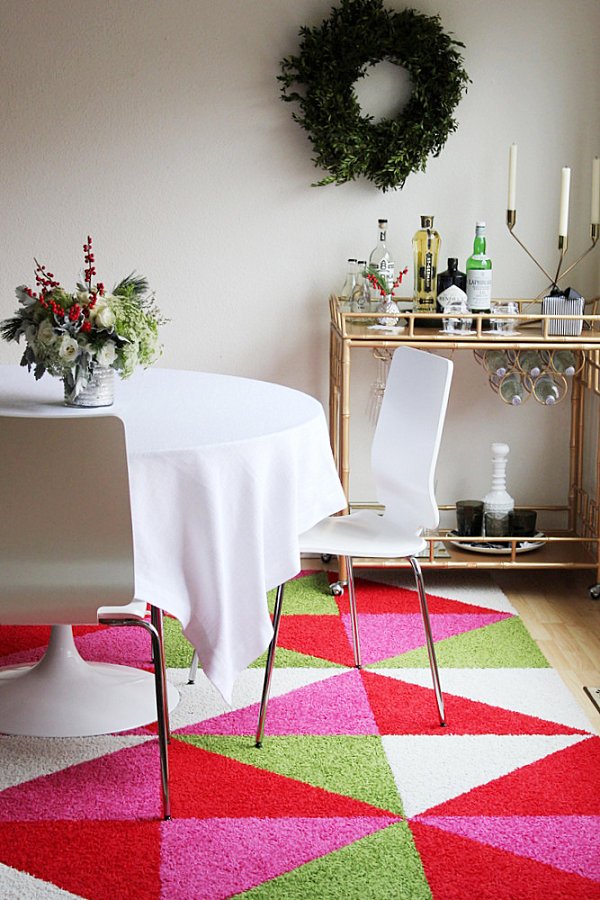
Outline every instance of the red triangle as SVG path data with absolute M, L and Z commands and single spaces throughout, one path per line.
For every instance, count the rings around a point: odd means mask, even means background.
M 373 582 L 365 579 L 355 578 L 356 600 L 359 613 L 420 613 L 420 608 L 417 591 L 406 588 Z M 469 614 L 490 612 L 490 608 L 462 602 L 437 596 L 428 592 L 427 597 L 429 611 L 431 614 L 440 613 Z M 348 592 L 346 589 L 343 595 L 335 599 L 342 613 L 349 613 L 349 601 Z
M 564 872 L 553 867 L 501 850 L 416 822 L 409 822 L 410 826 L 433 897 L 445 900 L 464 900 L 471 897 L 480 900 L 564 900 L 568 898 L 581 898 L 587 900 L 600 897 L 600 890 L 597 884 L 580 876 Z
M 312 656 L 350 667 L 354 665 L 353 651 L 341 618 L 334 615 L 291 615 L 282 617 L 278 641 L 278 646 Z
M 433 688 L 427 688 L 363 670 L 361 675 L 380 734 L 440 734 L 440 728 Z M 587 732 L 547 721 L 540 718 L 506 710 L 496 706 L 450 694 L 444 692 L 444 702 L 447 724 L 443 731 L 448 734 L 496 734 L 500 735 L 539 734 L 551 735 L 564 734 L 583 734 Z
M 268 817 L 275 818 L 300 817 L 363 816 L 388 817 L 394 814 L 389 811 L 240 762 L 179 741 L 172 741 L 170 749 L 171 793 L 174 818 L 207 818 Z
M 126 822 L 80 821 L 11 822 L 0 824 L 0 859 L 4 864 L 56 885 L 66 891 L 89 900 L 113 900 L 117 897 L 124 897 L 123 888 L 127 884 L 127 897 L 160 897 L 160 822 Z
M 50 626 L 23 626 L 1 625 L 0 630 L 0 657 L 11 655 L 23 651 L 46 647 L 48 643 L 50 634 Z M 74 636 L 81 636 L 106 626 L 89 625 L 91 626 L 74 626 Z
M 477 815 L 494 816 L 527 815 L 531 816 L 552 815 L 600 815 L 600 737 L 592 737 L 554 753 L 438 806 L 427 810 L 427 815 L 454 815 L 470 816 Z

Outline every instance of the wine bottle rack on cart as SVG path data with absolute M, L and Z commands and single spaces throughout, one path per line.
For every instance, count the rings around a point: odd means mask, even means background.
M 462 551 L 455 545 L 468 540 L 453 536 L 450 544 L 448 528 L 427 536 L 428 552 L 419 562 L 425 568 L 470 569 L 557 569 L 590 570 L 591 596 L 600 598 L 600 449 L 595 458 L 592 491 L 584 489 L 584 430 L 591 424 L 590 404 L 600 402 L 600 297 L 587 304 L 580 335 L 567 336 L 552 333 L 557 330 L 557 317 L 539 314 L 539 304 L 530 299 L 517 299 L 519 313 L 515 336 L 491 334 L 483 329 L 485 323 L 482 316 L 475 316 L 472 324 L 473 334 L 447 334 L 442 332 L 442 315 L 427 315 L 428 325 L 421 314 L 401 312 L 406 327 L 398 333 L 390 334 L 373 328 L 377 318 L 373 311 L 353 312 L 333 294 L 330 298 L 330 376 L 329 413 L 331 445 L 350 509 L 371 504 L 353 504 L 349 496 L 351 419 L 350 412 L 351 365 L 354 351 L 393 350 L 402 344 L 430 351 L 484 351 L 488 349 L 535 350 L 571 349 L 583 352 L 584 364 L 580 372 L 570 378 L 569 485 L 564 505 L 538 506 L 537 510 L 561 511 L 567 526 L 560 530 L 547 531 L 539 540 L 543 546 L 531 553 L 517 553 L 519 538 L 505 540 L 509 551 L 501 555 Z M 399 568 L 408 565 L 404 559 L 354 559 L 354 566 L 374 568 L 383 567 Z M 443 557 L 436 555 L 435 548 L 441 541 L 446 551 Z M 340 584 L 344 584 L 345 572 L 340 559 Z M 600 424 L 593 444 L 600 448 Z M 577 317 L 570 316 L 560 320 L 569 322 Z M 440 506 L 444 510 L 453 510 L 453 506 Z

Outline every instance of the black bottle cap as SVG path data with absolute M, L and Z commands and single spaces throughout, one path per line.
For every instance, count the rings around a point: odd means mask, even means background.
M 458 269 L 458 259 L 456 258 L 448 258 L 448 268 L 451 272 Z

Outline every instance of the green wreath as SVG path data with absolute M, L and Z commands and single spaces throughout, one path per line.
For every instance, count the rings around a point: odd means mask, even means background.
M 458 128 L 453 112 L 470 80 L 462 65 L 462 58 L 457 48 L 465 46 L 444 33 L 438 16 L 426 16 L 412 9 L 397 12 L 383 8 L 383 0 L 343 0 L 317 28 L 301 27 L 299 54 L 281 60 L 281 94 L 284 101 L 298 103 L 299 109 L 292 117 L 307 131 L 315 153 L 313 163 L 331 174 L 315 184 L 346 183 L 363 175 L 383 191 L 403 186 L 410 173 L 425 170 L 429 155 L 438 156 L 450 133 Z M 368 67 L 386 59 L 404 68 L 410 74 L 412 89 L 410 98 L 399 115 L 374 123 L 372 117 L 362 114 L 353 85 L 366 75 Z

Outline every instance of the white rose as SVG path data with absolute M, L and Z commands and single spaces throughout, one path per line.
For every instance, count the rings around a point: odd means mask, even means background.
M 48 319 L 44 319 L 39 326 L 36 339 L 39 344 L 44 347 L 50 347 L 56 340 L 56 336 L 52 324 Z
M 97 328 L 109 329 L 115 324 L 115 318 L 114 314 L 105 300 L 97 300 L 96 304 L 90 311 L 90 318 Z
M 116 344 L 112 341 L 107 341 L 98 351 L 96 354 L 96 361 L 100 366 L 109 367 L 113 364 L 116 358 Z
M 58 351 L 59 358 L 68 363 L 73 362 L 77 357 L 80 351 L 79 345 L 76 340 L 67 334 L 64 334 L 61 339 Z

